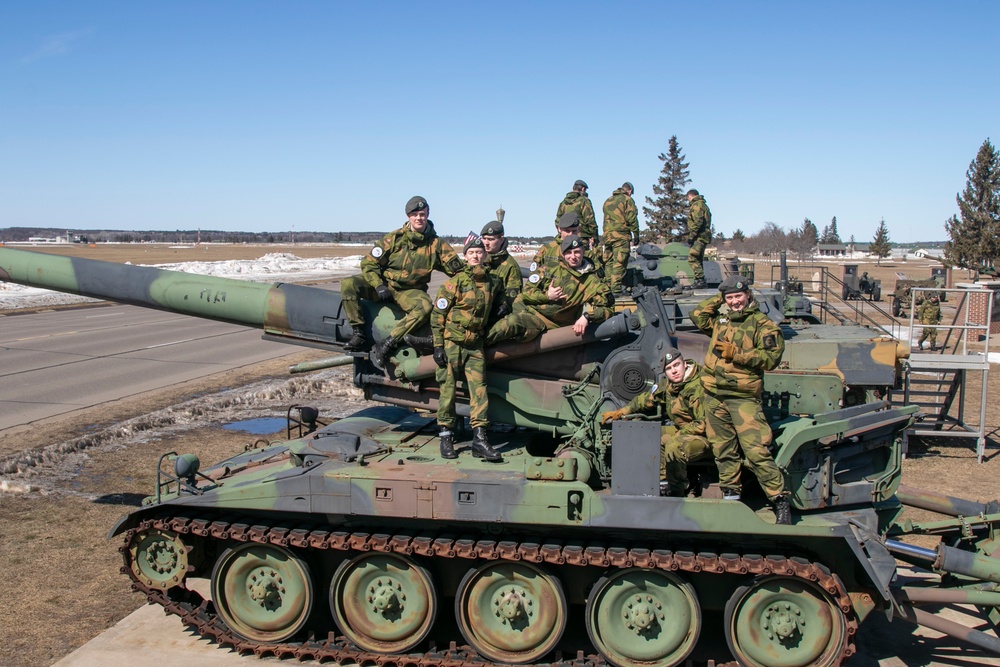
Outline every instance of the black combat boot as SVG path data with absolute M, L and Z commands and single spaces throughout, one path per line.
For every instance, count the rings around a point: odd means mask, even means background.
M 692 289 L 707 289 L 707 284 L 705 280 L 695 280 L 692 284 Z
M 781 495 L 773 498 L 774 510 L 777 525 L 792 525 L 791 513 L 789 497 L 786 495 Z
M 458 458 L 458 454 L 454 451 L 454 441 L 452 432 L 447 429 L 442 429 L 439 434 L 440 440 L 440 453 L 443 459 L 454 459 Z
M 356 328 L 355 327 L 352 336 L 345 346 L 345 350 L 351 352 L 360 352 L 368 349 L 369 344 L 366 336 L 362 328 L 360 326 Z
M 477 427 L 473 429 L 473 439 L 471 449 L 473 456 L 479 458 L 483 458 L 488 462 L 500 462 L 503 460 L 501 455 L 490 445 L 487 439 L 485 428 L 481 427 Z
M 381 369 L 385 369 L 385 361 L 399 346 L 399 339 L 389 336 L 384 339 L 375 346 L 371 352 L 370 357 L 375 366 Z
M 424 337 L 407 334 L 403 337 L 404 342 L 422 354 L 427 354 L 433 352 L 434 347 L 433 338 L 430 336 L 424 336 Z

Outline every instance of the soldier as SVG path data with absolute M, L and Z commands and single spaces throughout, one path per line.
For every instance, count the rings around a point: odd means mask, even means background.
M 561 217 L 568 211 L 576 211 L 580 217 L 580 228 L 579 235 L 589 250 L 595 247 L 598 237 L 598 230 L 593 206 L 587 194 L 588 186 L 583 180 L 576 180 L 572 189 L 564 198 L 558 207 L 555 219 L 557 226 Z
M 776 524 L 791 524 L 790 505 L 783 478 L 769 451 L 773 436 L 760 403 L 764 372 L 776 368 L 785 349 L 781 329 L 762 312 L 753 297 L 748 282 L 741 276 L 729 276 L 719 286 L 720 294 L 700 302 L 691 313 L 691 320 L 701 331 L 711 336 L 702 379 L 705 392 L 706 433 L 716 459 L 720 484 L 725 499 L 739 500 L 741 492 L 740 473 L 740 450 L 770 501 L 774 503 Z
M 429 219 L 429 205 L 423 197 L 413 196 L 406 204 L 407 223 L 402 227 L 384 236 L 361 261 L 362 274 L 344 279 L 341 284 L 341 296 L 344 310 L 353 329 L 353 336 L 344 348 L 349 351 L 362 351 L 369 345 L 364 329 L 365 323 L 359 300 L 394 302 L 405 312 L 405 317 L 397 323 L 388 336 L 375 347 L 371 354 L 372 360 L 382 368 L 385 358 L 397 348 L 404 335 L 421 327 L 428 321 L 432 307 L 427 288 L 433 269 L 439 269 L 453 277 L 463 266 L 453 248 L 436 235 L 433 224 Z
M 499 281 L 503 288 L 505 303 L 509 312 L 513 302 L 521 292 L 523 283 L 520 265 L 508 252 L 502 221 L 490 221 L 482 228 L 480 236 L 488 256 L 485 264 L 495 278 Z
M 571 325 L 576 336 L 582 336 L 589 322 L 602 322 L 613 314 L 613 299 L 607 286 L 598 275 L 593 263 L 584 256 L 584 242 L 574 234 L 564 238 L 561 245 L 562 259 L 553 269 L 533 274 L 523 292 L 514 303 L 513 312 L 496 323 L 489 332 L 486 344 L 491 345 L 504 340 L 530 341 L 548 329 Z
M 711 243 L 712 237 L 711 213 L 703 196 L 695 189 L 691 189 L 686 194 L 689 205 L 687 240 L 690 245 L 688 260 L 693 272 L 693 288 L 698 289 L 706 287 L 703 259 L 707 245 Z
M 663 427 L 661 433 L 661 451 L 660 478 L 666 479 L 668 496 L 685 497 L 690 488 L 687 471 L 687 464 L 709 453 L 711 449 L 705 434 L 704 391 L 700 378 L 701 366 L 692 360 L 685 360 L 677 348 L 668 348 L 663 355 L 663 367 L 667 382 L 660 385 L 654 384 L 651 389 L 637 396 L 626 406 L 618 410 L 608 411 L 602 414 L 602 424 L 606 424 L 633 413 L 649 413 L 660 407 L 661 414 L 671 421 L 671 425 Z
M 484 264 L 486 253 L 483 241 L 478 238 L 467 243 L 463 249 L 467 266 L 439 288 L 431 317 L 431 325 L 434 347 L 433 358 L 438 367 L 436 376 L 440 389 L 437 421 L 440 428 L 440 454 L 445 459 L 457 458 L 452 430 L 456 425 L 455 394 L 457 379 L 464 379 L 469 398 L 470 412 L 470 424 L 473 429 L 472 455 L 490 462 L 502 461 L 501 455 L 491 447 L 486 437 L 488 400 L 484 375 L 485 369 L 483 346 L 487 321 L 492 309 L 503 302 L 502 285 L 488 273 Z
M 929 343 L 929 350 L 936 350 L 936 340 L 937 332 L 935 327 L 926 325 L 938 324 L 941 320 L 941 311 L 939 303 L 939 299 L 936 294 L 932 294 L 929 298 L 923 301 L 916 314 L 919 321 L 923 326 L 921 334 L 918 343 L 918 349 L 923 350 L 923 344 L 926 339 Z
M 544 245 L 537 251 L 528 269 L 532 272 L 542 272 L 547 269 L 551 270 L 561 263 L 562 254 L 561 245 L 564 239 L 572 235 L 579 236 L 580 223 L 580 215 L 574 211 L 569 211 L 561 216 L 557 224 L 557 237 Z M 593 263 L 600 279 L 604 279 L 603 263 L 595 250 L 586 247 L 584 254 L 586 259 Z
M 630 250 L 630 242 L 637 246 L 639 242 L 639 230 L 636 205 L 631 195 L 634 190 L 631 182 L 625 182 L 620 188 L 615 190 L 603 205 L 604 221 L 604 246 L 603 257 L 610 287 L 613 294 L 620 294 L 623 290 L 623 280 Z

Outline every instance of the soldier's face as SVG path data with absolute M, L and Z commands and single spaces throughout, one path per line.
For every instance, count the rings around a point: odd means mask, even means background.
M 568 265 L 573 268 L 578 268 L 582 265 L 584 257 L 584 253 L 582 248 L 572 248 L 563 253 L 563 255 Z
M 426 229 L 429 215 L 429 211 L 424 209 L 408 214 L 408 222 L 411 229 L 416 232 L 421 233 Z
M 579 226 L 575 225 L 567 229 L 559 228 L 560 238 L 565 238 L 571 235 L 578 234 L 579 230 Z
M 683 380 L 686 369 L 686 362 L 682 357 L 678 357 L 671 362 L 665 365 L 664 370 L 666 376 L 669 382 L 675 384 L 679 383 Z
M 493 253 L 499 250 L 504 237 L 495 235 L 485 235 L 481 237 L 487 253 Z
M 740 312 L 748 306 L 749 302 L 749 292 L 740 291 L 727 294 L 724 297 L 726 303 L 730 310 L 736 312 Z
M 476 266 L 481 264 L 485 257 L 486 253 L 485 249 L 472 247 L 468 249 L 465 254 L 465 258 L 468 265 L 472 266 Z

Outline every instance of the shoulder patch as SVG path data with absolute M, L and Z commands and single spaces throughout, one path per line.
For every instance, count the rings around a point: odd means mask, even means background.
M 538 266 L 537 262 L 531 262 L 529 266 L 529 271 L 533 272 L 537 271 L 538 267 Z
M 460 260 L 456 257 L 455 257 L 448 261 L 448 266 L 450 270 L 457 273 L 462 268 L 462 264 Z
M 535 273 L 533 273 L 528 279 L 529 282 L 533 284 L 537 284 L 540 280 L 541 279 L 539 274 Z
M 773 334 L 769 334 L 764 336 L 763 341 L 763 347 L 768 350 L 771 350 L 777 348 L 777 342 L 776 338 Z
M 374 246 L 371 251 L 371 255 L 375 258 L 380 258 L 383 254 L 383 249 L 378 246 Z
M 448 300 L 442 297 L 437 300 L 436 304 L 439 309 L 444 310 L 448 308 L 449 304 Z

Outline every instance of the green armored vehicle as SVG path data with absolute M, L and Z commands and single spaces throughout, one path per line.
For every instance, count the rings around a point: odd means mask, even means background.
M 462 452 L 458 460 L 442 460 L 432 417 L 438 395 L 431 358 L 404 346 L 380 370 L 361 352 L 352 357 L 354 382 L 380 404 L 313 431 L 314 415 L 303 412 L 298 438 L 247 451 L 204 468 L 193 455 L 164 454 L 154 495 L 114 526 L 133 588 L 204 636 L 238 651 L 378 665 L 545 664 L 638 667 L 736 661 L 749 667 L 838 666 L 853 656 L 858 625 L 874 612 L 925 624 L 999 653 L 997 638 L 970 628 L 957 629 L 919 606 L 958 600 L 981 606 L 995 624 L 999 508 L 901 488 L 900 434 L 913 420 L 917 407 L 891 408 L 886 401 L 898 363 L 895 344 L 881 339 L 809 340 L 765 381 L 765 408 L 773 428 L 775 458 L 793 495 L 794 525 L 777 525 L 768 504 L 745 487 L 744 502 L 721 501 L 707 465 L 702 497 L 659 497 L 659 421 L 619 421 L 609 430 L 598 423 L 603 410 L 620 407 L 659 378 L 661 350 L 672 344 L 697 359 L 705 346 L 694 333 L 674 331 L 658 291 L 637 292 L 634 307 L 576 337 L 569 328 L 551 331 L 531 342 L 487 349 L 491 421 L 499 425 L 489 439 L 504 454 L 502 463 L 487 463 Z M 0 249 L 0 279 L 262 328 L 266 338 L 341 352 L 351 333 L 336 292 L 287 284 L 267 285 Z M 401 314 L 394 306 L 369 304 L 370 339 L 381 339 Z M 925 586 L 896 585 L 897 558 L 942 575 Z M 925 525 L 899 520 L 905 503 L 955 516 Z M 940 536 L 935 550 L 904 542 L 914 534 Z

